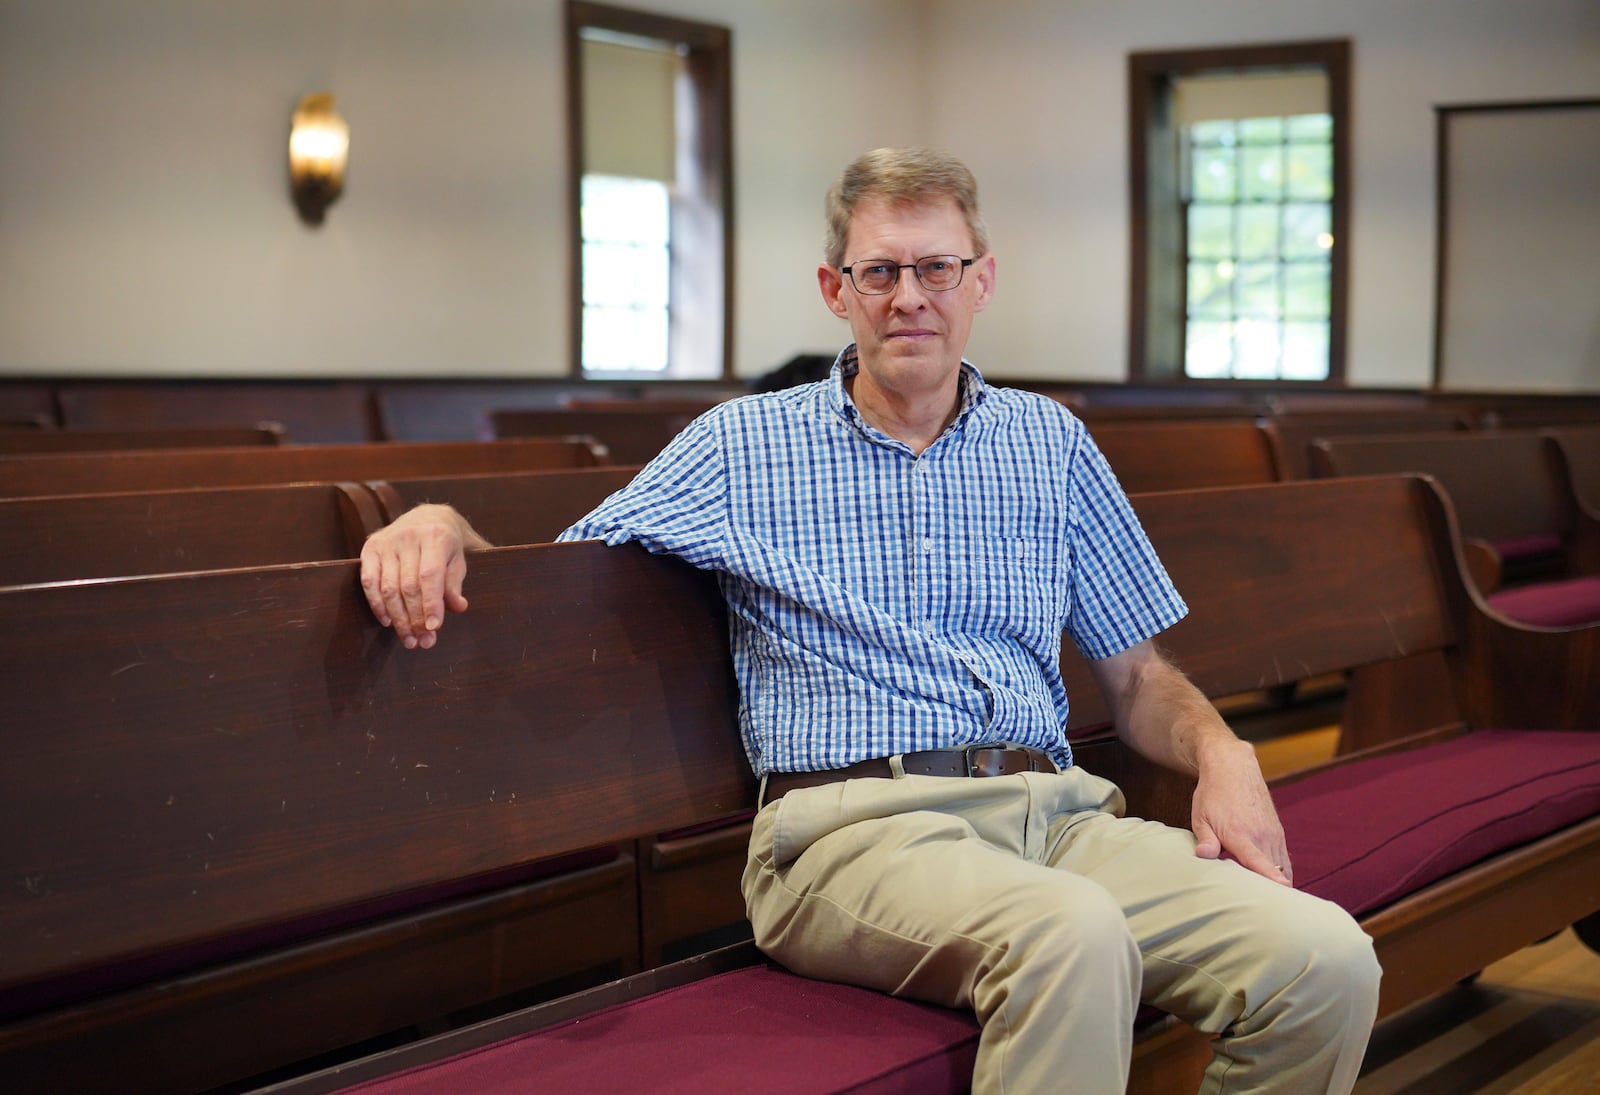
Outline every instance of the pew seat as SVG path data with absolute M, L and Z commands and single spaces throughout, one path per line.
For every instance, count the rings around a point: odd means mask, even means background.
M 338 1091 L 353 1095 L 431 1095 L 465 1090 L 512 1095 L 534 1080 L 544 1089 L 578 1093 L 772 1091 L 811 1095 L 828 1092 L 915 1092 L 919 1095 L 959 1095 L 967 1091 L 980 1028 L 970 1014 L 791 975 L 746 945 L 664 974 L 648 974 L 345 1068 L 281 1088 L 283 1095 Z M 1295 855 L 1297 885 L 1358 915 L 1392 904 L 1443 878 L 1553 833 L 1590 823 L 1600 814 L 1600 732 L 1483 731 L 1425 748 L 1382 754 L 1328 767 L 1274 787 L 1274 797 Z M 1145 1008 L 1140 1028 L 1163 1032 L 1161 1013 Z
M 1600 622 L 1600 575 L 1587 575 L 1577 578 L 1530 584 L 1493 593 L 1487 597 L 1487 603 L 1498 611 L 1523 623 L 1548 627 L 1562 627 Z

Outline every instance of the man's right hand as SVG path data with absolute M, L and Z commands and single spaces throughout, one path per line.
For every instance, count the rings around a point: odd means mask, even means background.
M 392 626 L 407 649 L 430 649 L 435 643 L 447 611 L 464 612 L 469 605 L 462 592 L 466 569 L 465 550 L 490 547 L 452 506 L 422 504 L 367 538 L 361 554 L 361 585 L 374 616 L 385 627 Z

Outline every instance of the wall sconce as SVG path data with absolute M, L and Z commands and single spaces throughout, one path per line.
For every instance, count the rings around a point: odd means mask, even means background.
M 289 170 L 292 199 L 303 220 L 312 225 L 321 224 L 326 208 L 341 195 L 348 156 L 349 127 L 334 108 L 332 94 L 318 93 L 302 97 L 293 115 L 289 143 Z

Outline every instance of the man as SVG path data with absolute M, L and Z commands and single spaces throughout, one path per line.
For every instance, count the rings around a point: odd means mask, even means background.
M 1293 890 L 1288 849 L 1254 756 L 1152 641 L 1186 611 L 1083 424 L 1050 399 L 988 386 L 963 355 L 974 316 L 991 302 L 997 279 L 968 170 L 936 152 L 888 149 L 866 154 L 849 167 L 829 194 L 830 238 L 817 276 L 824 301 L 853 334 L 828 381 L 733 401 L 699 418 L 633 481 L 562 537 L 630 541 L 717 572 L 728 603 L 745 744 L 763 790 L 743 886 L 758 945 L 795 971 L 976 1011 L 982 1025 L 975 1092 L 1122 1092 L 1127 1082 L 1133 1012 L 1143 999 L 1218 1035 L 1207 1091 L 1345 1092 L 1353 1085 L 1375 1011 L 1378 971 L 1369 940 L 1341 909 Z M 361 577 L 374 613 L 410 646 L 433 646 L 446 609 L 461 611 L 465 550 L 486 545 L 449 508 L 421 507 L 369 540 Z M 1063 629 L 1089 658 L 1124 739 L 1148 758 L 1197 778 L 1191 833 L 1123 816 L 1120 791 L 1072 764 L 1058 654 Z

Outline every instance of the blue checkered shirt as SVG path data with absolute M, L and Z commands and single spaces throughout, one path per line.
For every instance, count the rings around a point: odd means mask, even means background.
M 963 361 L 960 410 L 950 427 L 920 455 L 865 423 L 842 385 L 858 366 L 849 346 L 824 382 L 729 401 L 698 418 L 631 482 L 562 535 L 561 540 L 598 539 L 615 546 L 630 540 L 717 573 L 730 610 L 731 651 L 741 691 L 740 729 L 754 772 L 822 770 L 915 750 L 1006 740 L 1043 749 L 1063 768 L 1072 762 L 1066 735 L 1068 699 L 1058 666 L 1062 631 L 1092 660 L 1116 654 L 1170 626 L 1187 612 L 1104 460 L 1080 421 L 1058 403 L 1037 394 L 986 385 L 975 368 Z

